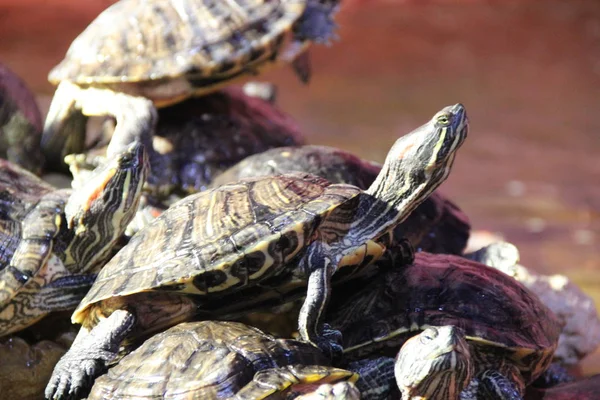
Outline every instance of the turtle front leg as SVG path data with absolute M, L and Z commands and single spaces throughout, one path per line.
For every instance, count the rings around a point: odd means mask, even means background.
M 81 89 L 77 98 L 77 104 L 86 116 L 111 116 L 115 118 L 116 124 L 112 137 L 106 151 L 106 157 L 109 159 L 127 151 L 130 145 L 135 142 L 142 143 L 149 156 L 151 170 L 147 182 L 152 192 L 163 192 L 169 190 L 172 185 L 169 173 L 170 169 L 165 167 L 167 160 L 158 152 L 154 150 L 153 139 L 158 118 L 157 111 L 152 101 L 144 97 L 134 96 L 106 89 L 92 88 Z
M 523 400 L 523 396 L 515 383 L 499 372 L 495 370 L 487 370 L 474 379 L 464 391 L 460 395 L 460 400 L 476 400 L 480 399 L 493 400 Z
M 116 357 L 121 343 L 134 326 L 135 318 L 133 314 L 124 310 L 116 310 L 107 318 L 101 321 L 90 331 L 84 328 L 81 329 L 70 349 L 55 366 L 52 376 L 46 388 L 45 395 L 47 399 L 73 399 L 84 397 L 93 384 L 94 379 L 105 371 L 108 363 Z
M 76 99 L 79 95 L 81 89 L 77 86 L 67 81 L 63 81 L 58 87 L 53 97 L 44 125 L 41 141 L 41 149 L 48 166 L 60 166 L 64 167 L 63 159 L 65 155 L 73 153 L 80 153 L 85 150 L 86 128 L 88 118 L 82 114 L 76 103 Z
M 313 344 L 323 350 L 325 354 L 335 359 L 341 356 L 342 351 L 341 340 L 341 332 L 332 329 L 327 325 L 320 326 L 331 292 L 331 278 L 337 268 L 337 263 L 324 254 L 322 244 L 317 243 L 313 243 L 309 249 L 307 256 L 305 258 L 305 268 L 310 271 L 308 281 L 306 298 L 299 313 L 298 322 L 298 331 L 302 340 Z

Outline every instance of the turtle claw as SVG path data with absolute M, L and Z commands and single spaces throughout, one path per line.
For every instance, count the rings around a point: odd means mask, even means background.
M 57 400 L 72 400 L 85 397 L 83 392 L 87 392 L 91 388 L 93 381 L 93 377 L 98 376 L 104 370 L 101 360 L 91 359 L 62 358 L 57 364 L 45 392 L 46 399 Z
M 342 358 L 343 354 L 342 337 L 342 333 L 338 330 L 333 329 L 329 324 L 323 324 L 322 333 L 320 337 L 317 341 L 317 345 L 321 350 L 324 354 L 332 360 L 334 364 Z

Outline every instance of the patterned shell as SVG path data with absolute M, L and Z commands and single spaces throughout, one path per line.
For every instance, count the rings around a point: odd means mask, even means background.
M 42 195 L 55 190 L 52 186 L 48 184 L 30 172 L 8 161 L 0 159 L 0 270 L 8 266 L 19 243 L 21 236 L 21 222 L 29 212 L 37 203 Z
M 81 323 L 86 319 L 86 310 L 91 304 L 114 297 L 154 290 L 168 290 L 204 296 L 221 295 L 255 284 L 281 272 L 284 265 L 304 250 L 315 238 L 315 230 L 324 216 L 362 191 L 358 187 L 342 184 L 333 184 L 322 178 L 310 174 L 294 173 L 284 175 L 249 179 L 186 197 L 173 205 L 159 217 L 131 238 L 130 242 L 104 266 L 92 287 L 73 315 L 73 321 Z M 349 212 L 343 215 L 351 218 L 353 213 Z
M 537 296 L 508 275 L 479 263 L 458 256 L 448 255 L 438 255 L 421 252 L 416 254 L 414 263 L 401 269 L 391 269 L 353 295 L 350 288 L 346 299 L 339 297 L 329 305 L 326 321 L 342 332 L 346 354 L 352 358 L 361 357 L 379 348 L 387 347 L 393 357 L 404 340 L 428 326 L 453 325 L 462 328 L 469 339 L 482 344 L 505 348 L 521 368 L 531 371 L 539 371 L 542 364 L 547 366 L 557 345 L 562 326 L 554 315 Z
M 267 59 L 274 55 L 283 41 L 284 36 L 303 12 L 306 6 L 306 0 L 231 0 L 225 1 L 207 0 L 121 0 L 105 10 L 73 41 L 64 60 L 50 72 L 49 79 L 54 85 L 63 80 L 73 81 L 79 84 L 137 82 L 192 75 L 196 79 L 219 76 L 223 78 L 240 72 L 255 61 Z
M 88 399 L 144 398 L 197 399 L 220 399 L 231 398 L 247 383 L 252 380 L 256 372 L 269 368 L 283 367 L 289 365 L 329 365 L 328 361 L 317 348 L 309 344 L 292 340 L 278 340 L 255 328 L 237 322 L 203 321 L 180 324 L 151 338 L 136 350 L 124 358 L 105 375 L 96 380 Z

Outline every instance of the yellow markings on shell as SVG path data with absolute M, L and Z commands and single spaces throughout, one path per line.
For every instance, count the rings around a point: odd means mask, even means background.
M 214 209 L 216 205 L 216 201 L 217 195 L 216 197 L 214 191 L 211 195 L 209 204 L 208 209 L 206 213 L 206 224 L 205 229 L 207 237 L 211 237 L 214 236 L 214 231 L 213 226 L 212 219 L 214 215 L 218 215 L 214 212 Z
M 342 257 L 338 265 L 338 269 L 348 266 L 358 266 L 369 256 L 374 257 L 371 263 L 377 261 L 384 253 L 386 249 L 383 245 L 374 241 L 370 240 L 363 245 L 354 249 L 354 250 Z
M 255 280 L 265 274 L 271 267 L 275 261 L 268 251 L 268 246 L 270 242 L 274 239 L 272 235 L 269 240 L 265 240 L 259 243 L 253 248 L 251 252 L 259 251 L 265 255 L 265 260 L 261 268 L 257 272 L 247 277 L 251 280 Z
M 10 302 L 0 313 L 0 320 L 10 321 L 14 319 L 15 315 L 16 308 L 14 303 Z

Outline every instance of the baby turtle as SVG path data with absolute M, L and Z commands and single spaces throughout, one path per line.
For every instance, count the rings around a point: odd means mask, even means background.
M 23 81 L 5 65 L 0 64 L 0 156 L 21 167 L 38 175 L 42 172 L 44 161 L 40 147 L 42 131 L 42 118 L 34 96 Z
M 49 73 L 49 81 L 58 86 L 45 123 L 42 142 L 43 150 L 56 162 L 61 162 L 63 155 L 82 152 L 82 148 L 65 148 L 66 137 L 64 127 L 67 118 L 79 110 L 86 115 L 111 115 L 117 119 L 116 130 L 108 148 L 108 155 L 113 156 L 137 138 L 150 149 L 151 139 L 140 137 L 140 127 L 154 126 L 156 122 L 156 107 L 163 107 L 183 100 L 189 97 L 207 94 L 239 78 L 255 74 L 265 67 L 281 61 L 292 61 L 303 80 L 308 81 L 309 70 L 304 51 L 311 42 L 326 43 L 335 36 L 336 25 L 333 20 L 339 0 L 236 0 L 224 1 L 202 0 L 156 0 L 150 3 L 140 0 L 121 0 L 107 8 L 72 42 L 64 60 Z M 150 153 L 151 166 L 160 165 L 157 153 Z
M 245 178 L 288 173 L 296 171 L 311 173 L 325 178 L 333 183 L 348 183 L 365 190 L 374 182 L 382 167 L 379 163 L 362 159 L 353 154 L 333 147 L 316 145 L 306 145 L 293 147 L 278 147 L 246 158 L 216 177 L 211 187 L 216 187 Z M 404 237 L 412 243 L 417 251 L 451 254 L 462 254 L 466 246 L 470 232 L 470 224 L 468 218 L 457 206 L 438 191 L 436 191 L 419 205 L 395 230 L 395 235 Z
M 112 248 L 136 212 L 142 186 L 148 172 L 147 156 L 141 144 L 134 144 L 123 154 L 113 157 L 95 171 L 89 182 L 79 190 L 55 189 L 34 175 L 7 161 L 0 160 L 0 237 L 3 244 L 0 248 L 0 337 L 20 330 L 32 324 L 50 312 L 75 308 L 90 287 L 97 271 L 111 255 Z
M 90 290 L 73 315 L 72 321 L 83 325 L 73 346 L 57 365 L 46 392 L 48 398 L 62 398 L 85 388 L 87 382 L 95 377 L 105 364 L 114 358 L 119 347 L 125 339 L 160 330 L 198 316 L 202 309 L 202 302 L 249 288 L 275 291 L 306 287 L 306 298 L 298 320 L 301 339 L 321 346 L 328 352 L 334 347 L 321 328 L 320 321 L 329 297 L 331 276 L 339 269 L 359 269 L 375 261 L 384 254 L 390 239 L 389 232 L 448 177 L 457 149 L 462 145 L 468 130 L 466 111 L 460 103 L 441 110 L 426 124 L 397 140 L 389 153 L 379 176 L 367 190 L 345 184 L 335 184 L 314 175 L 299 173 L 250 179 L 189 196 L 175 204 L 140 232 L 104 267 Z M 243 303 L 245 296 L 239 295 L 237 301 Z
M 295 340 L 277 339 L 253 327 L 236 322 L 202 321 L 180 324 L 152 337 L 97 379 L 87 399 L 102 400 L 130 398 L 143 399 L 212 399 L 261 400 L 279 394 L 282 398 L 297 385 L 311 386 L 342 381 L 355 382 L 359 376 L 347 370 L 330 367 L 330 361 L 315 347 L 307 343 Z
M 514 386 L 517 393 L 522 394 L 524 387 L 541 375 L 549 367 L 561 330 L 561 325 L 554 315 L 532 292 L 510 277 L 494 269 L 459 256 L 422 253 L 416 253 L 414 264 L 400 268 L 389 268 L 357 292 L 352 288 L 344 286 L 341 290 L 349 290 L 346 298 L 336 292 L 325 319 L 333 328 L 342 331 L 344 355 L 348 360 L 364 358 L 376 354 L 395 356 L 401 346 L 412 336 L 422 331 L 420 338 L 415 339 L 410 343 L 430 343 L 429 337 L 441 336 L 453 343 L 463 331 L 470 350 L 461 349 L 458 353 L 473 361 L 469 364 L 452 359 L 451 367 L 444 371 L 444 385 L 421 386 L 437 393 L 435 398 L 455 398 L 465 385 L 468 365 L 472 365 L 476 379 L 488 370 L 485 379 L 497 383 L 508 382 L 505 386 Z M 432 356 L 420 361 L 416 358 L 430 350 L 435 354 L 433 346 L 420 349 L 413 348 L 402 361 L 406 369 L 403 373 L 428 382 L 440 382 L 426 372 L 417 376 L 417 367 L 435 367 Z M 452 326 L 441 333 L 436 327 Z M 447 390 L 453 390 L 454 394 L 442 394 Z

